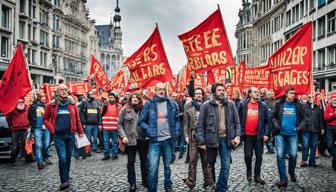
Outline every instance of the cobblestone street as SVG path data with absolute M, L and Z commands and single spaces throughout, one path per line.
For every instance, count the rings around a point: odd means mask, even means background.
M 126 155 L 120 155 L 118 160 L 100 161 L 104 154 L 96 154 L 84 160 L 80 160 L 72 159 L 71 175 L 72 179 L 70 182 L 71 186 L 70 191 L 128 191 L 129 187 L 127 180 L 127 170 L 126 165 L 127 159 Z M 0 163 L 0 190 L 5 192 L 14 191 L 57 191 L 59 187 L 58 164 L 57 155 L 53 149 L 53 164 L 42 170 L 37 170 L 36 164 L 24 164 L 20 162 L 19 166 L 15 167 L 7 163 Z M 245 167 L 243 157 L 243 149 L 232 152 L 232 162 L 229 183 L 229 191 L 280 191 L 274 184 L 279 178 L 276 166 L 276 155 L 264 154 L 262 170 L 262 177 L 266 180 L 266 185 L 262 186 L 253 182 L 249 183 L 246 179 L 245 172 Z M 308 168 L 302 168 L 298 165 L 301 158 L 301 153 L 299 153 L 296 173 L 298 177 L 298 183 L 290 183 L 285 191 L 336 191 L 336 172 L 330 169 L 331 164 L 330 159 L 321 157 L 317 162 L 320 166 L 316 168 L 306 167 Z M 182 178 L 186 178 L 188 165 L 184 163 L 185 155 L 183 159 L 177 159 L 172 166 L 172 177 L 175 191 L 189 191 L 188 187 L 182 182 Z M 193 191 L 203 191 L 202 184 L 202 173 L 199 165 L 197 184 Z M 141 186 L 140 175 L 139 159 L 136 165 L 138 191 L 147 191 Z M 159 191 L 164 191 L 163 186 L 163 171 L 161 162 L 159 178 Z M 219 169 L 219 165 L 217 165 L 217 170 Z

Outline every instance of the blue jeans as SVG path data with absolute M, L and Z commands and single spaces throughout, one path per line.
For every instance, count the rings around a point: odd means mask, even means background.
M 37 163 L 42 163 L 44 159 L 48 159 L 48 151 L 50 143 L 50 132 L 46 129 L 39 128 L 35 128 L 34 132 L 35 142 L 35 149 L 36 159 Z
M 269 136 L 267 142 L 266 140 L 266 145 L 268 152 L 274 152 L 274 150 L 272 140 L 272 136 Z
M 103 133 L 104 153 L 105 158 L 110 156 L 110 139 L 112 139 L 112 157 L 117 157 L 118 155 L 118 131 L 116 130 L 104 130 Z
M 327 131 L 326 131 L 328 151 L 332 157 L 332 160 L 336 161 L 336 150 L 334 142 L 334 134 L 336 131 L 336 130 L 331 128 L 332 127 L 327 127 Z
M 229 145 L 228 147 L 227 137 L 225 137 L 219 139 L 219 151 L 221 166 L 220 171 L 217 182 L 216 187 L 217 192 L 223 192 L 228 190 L 228 181 L 230 168 L 231 156 L 231 149 Z M 217 159 L 215 157 L 214 161 Z M 214 165 L 215 162 L 213 162 Z
M 186 150 L 186 142 L 183 134 L 179 136 L 176 138 L 176 146 L 177 150 L 181 153 L 184 153 Z
M 91 144 L 92 151 L 96 152 L 98 149 L 98 143 L 97 139 L 98 135 L 98 125 L 85 125 L 85 133 Z
M 309 161 L 309 165 L 315 165 L 316 163 L 316 150 L 318 138 L 318 133 L 303 131 L 302 134 L 302 144 L 303 148 L 302 155 L 302 161 L 307 161 L 308 159 L 308 154 L 310 150 Z
M 285 156 L 285 150 L 287 147 L 288 151 L 289 159 L 288 172 L 291 176 L 295 174 L 295 168 L 297 160 L 297 148 L 298 142 L 297 135 L 289 136 L 279 134 L 275 136 L 276 147 L 277 153 L 277 161 L 278 169 L 280 177 L 280 180 L 284 182 L 288 182 L 288 178 L 286 173 Z
M 172 160 L 173 150 L 173 146 L 172 139 L 166 139 L 168 140 L 152 143 L 149 144 L 148 155 L 147 157 L 149 165 L 148 182 L 148 192 L 157 192 L 158 175 L 159 163 L 160 157 L 162 154 L 164 166 L 164 189 L 168 189 L 172 188 L 172 185 L 170 164 Z
M 69 181 L 69 176 L 71 161 L 72 152 L 73 152 L 75 144 L 75 136 L 72 134 L 68 134 L 66 135 L 55 135 L 55 137 L 54 139 L 57 152 L 59 160 L 59 169 L 60 179 L 62 184 Z

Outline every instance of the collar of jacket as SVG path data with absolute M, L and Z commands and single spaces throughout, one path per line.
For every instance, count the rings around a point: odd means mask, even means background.
M 286 96 L 284 96 L 280 98 L 279 101 L 283 103 L 285 103 L 286 99 Z M 297 103 L 298 102 L 300 101 L 296 98 L 295 98 L 293 102 Z
M 210 104 L 218 106 L 216 105 L 218 105 L 215 99 L 216 98 L 212 98 L 210 101 Z M 226 97 L 223 99 L 223 103 L 224 105 L 228 103 L 228 99 Z
M 75 105 L 76 104 L 73 98 L 72 97 L 68 97 L 69 103 Z M 52 105 L 56 105 L 57 104 L 57 100 L 55 99 L 54 99 L 49 103 Z

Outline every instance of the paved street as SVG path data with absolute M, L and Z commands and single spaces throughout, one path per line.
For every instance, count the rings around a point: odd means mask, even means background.
M 95 154 L 85 160 L 75 160 L 73 157 L 71 173 L 72 180 L 70 181 L 71 187 L 70 191 L 128 191 L 127 174 L 126 164 L 127 160 L 126 155 L 120 155 L 119 160 L 101 161 L 103 154 Z M 53 149 L 53 164 L 40 171 L 36 169 L 36 164 L 24 164 L 20 162 L 19 166 L 15 167 L 7 163 L 0 163 L 0 191 L 57 191 L 59 186 L 58 167 L 55 151 Z M 274 184 L 278 179 L 278 172 L 276 166 L 276 155 L 264 155 L 262 175 L 266 182 L 265 186 L 258 185 L 253 182 L 249 184 L 246 180 L 245 173 L 245 167 L 243 157 L 243 149 L 241 148 L 234 152 L 232 156 L 233 161 L 229 178 L 230 191 L 280 191 Z M 330 169 L 330 159 L 325 158 L 321 158 L 316 162 L 321 165 L 317 168 L 302 168 L 297 165 L 298 183 L 289 182 L 289 185 L 285 191 L 336 191 L 336 172 Z M 172 166 L 172 177 L 175 191 L 188 191 L 188 188 L 183 184 L 182 180 L 187 174 L 187 164 L 184 164 L 184 158 L 175 162 Z M 202 191 L 202 179 L 201 170 L 198 168 L 198 182 L 197 187 L 192 191 Z M 138 191 L 147 191 L 141 187 L 139 161 L 136 166 L 138 182 Z M 159 190 L 163 192 L 163 173 L 162 166 L 160 166 L 159 186 Z M 299 159 L 301 159 L 301 153 L 299 153 Z M 217 165 L 217 171 L 220 166 Z

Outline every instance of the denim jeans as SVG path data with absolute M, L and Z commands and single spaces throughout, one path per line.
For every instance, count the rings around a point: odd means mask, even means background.
M 183 134 L 179 136 L 176 138 L 176 149 L 181 153 L 187 152 L 186 151 L 186 143 L 184 135 Z
M 22 152 L 24 157 L 25 155 L 26 161 L 28 157 L 26 153 L 25 147 L 25 143 L 27 136 L 27 131 L 25 130 L 13 132 L 11 133 L 12 137 L 12 141 L 11 154 L 12 161 L 15 161 L 19 154 L 21 148 Z M 20 141 L 21 143 L 21 145 L 20 146 Z
M 173 146 L 172 139 L 166 139 L 168 140 L 157 142 L 152 142 L 149 144 L 148 155 L 147 157 L 149 166 L 148 181 L 148 192 L 156 192 L 157 190 L 158 178 L 158 173 L 160 156 L 162 155 L 163 159 L 164 169 L 164 189 L 168 189 L 172 188 L 172 185 L 170 164 L 172 160 L 173 152 Z
M 316 163 L 316 150 L 318 138 L 318 133 L 303 131 L 302 134 L 302 144 L 303 148 L 302 153 L 302 161 L 307 161 L 308 159 L 308 154 L 310 150 L 309 161 L 309 165 L 315 165 Z
M 289 160 L 288 167 L 288 172 L 291 176 L 295 174 L 295 168 L 297 160 L 297 148 L 298 142 L 297 135 L 289 136 L 278 134 L 280 135 L 275 136 L 276 147 L 277 153 L 277 161 L 278 169 L 280 177 L 280 180 L 284 182 L 288 182 L 288 178 L 286 173 L 285 156 L 285 149 L 288 149 Z
M 36 159 L 37 163 L 42 163 L 44 159 L 48 159 L 48 151 L 50 143 L 50 133 L 48 129 L 37 128 L 36 127 L 34 131 L 35 143 L 35 149 Z
M 334 142 L 334 135 L 336 131 L 336 129 L 330 128 L 332 127 L 327 127 L 327 131 L 326 131 L 328 151 L 332 157 L 332 160 L 336 161 L 336 150 Z
M 245 164 L 246 164 L 247 171 L 250 175 L 252 172 L 252 167 L 253 151 L 255 151 L 256 161 L 255 160 L 254 175 L 256 177 L 260 177 L 262 161 L 263 152 L 264 144 L 263 146 L 263 141 L 262 139 L 258 139 L 257 136 L 250 136 L 246 135 L 245 137 L 244 148 Z
M 92 151 L 96 151 L 95 152 L 98 150 L 98 143 L 97 139 L 98 135 L 98 125 L 85 125 L 85 130 L 84 128 L 85 133 L 91 144 Z
M 272 138 L 274 137 L 270 136 L 269 136 L 266 142 L 266 145 L 268 152 L 274 152 L 274 146 L 273 148 Z
M 110 155 L 110 139 L 112 139 L 112 157 L 117 157 L 118 155 L 118 131 L 116 130 L 104 130 L 103 133 L 103 137 L 104 137 L 103 141 L 104 145 L 104 155 L 105 157 L 109 157 Z
M 224 137 L 219 139 L 219 149 L 218 147 L 220 157 L 221 165 L 219 176 L 217 181 L 216 188 L 217 192 L 223 192 L 228 190 L 228 182 L 230 166 L 231 158 L 231 149 L 228 145 L 227 141 L 227 137 Z M 208 148 L 207 151 L 207 156 L 208 166 L 211 170 L 213 181 L 215 181 L 215 164 L 217 156 L 217 149 L 215 148 Z
M 57 152 L 59 160 L 59 169 L 60 179 L 62 184 L 69 181 L 69 176 L 71 161 L 72 152 L 73 152 L 75 144 L 75 136 L 72 134 L 68 134 L 66 135 L 55 135 L 55 137 L 54 139 Z

